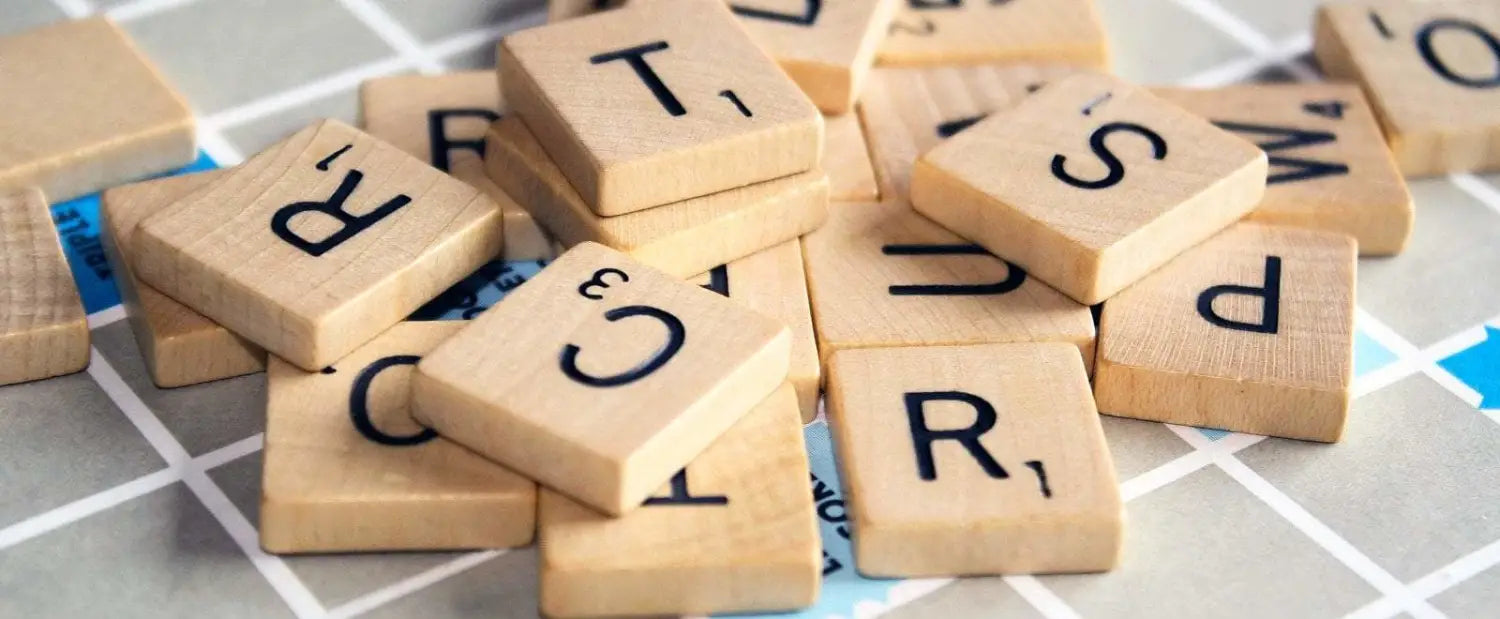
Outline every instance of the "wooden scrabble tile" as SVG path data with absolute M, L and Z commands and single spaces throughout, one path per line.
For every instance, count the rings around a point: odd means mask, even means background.
M 1332 442 L 1342 435 L 1350 397 L 1356 249 L 1351 237 L 1327 232 L 1242 223 L 1195 247 L 1104 304 L 1094 389 L 1100 410 L 1106 414 L 1283 437 Z
M 847 203 L 833 205 L 828 223 L 803 239 L 817 339 L 824 360 L 836 351 L 857 348 L 909 346 L 923 347 L 989 343 L 1062 342 L 1077 347 L 1086 366 L 1092 366 L 1095 330 L 1088 308 L 1060 294 L 1018 268 L 965 241 L 911 210 L 906 204 L 894 201 L 878 204 Z
M 821 380 L 820 365 L 808 292 L 801 245 L 796 239 L 717 267 L 690 280 L 694 283 L 725 296 L 752 310 L 775 319 L 788 326 L 791 332 L 791 361 L 787 379 L 794 387 L 804 422 L 810 422 L 816 416 Z
M 993 62 L 1054 62 L 1108 71 L 1110 63 L 1106 34 L 1093 0 L 907 0 L 907 6 L 898 14 L 878 52 L 878 65 L 945 65 Z
M 104 233 L 106 252 L 130 322 L 130 326 L 154 383 L 164 388 L 192 385 L 265 370 L 266 354 L 264 350 L 139 280 L 129 258 L 134 256 L 133 236 L 139 221 L 221 178 L 223 171 L 211 171 L 130 184 L 106 190 L 101 197 L 101 227 Z
M 880 199 L 879 189 L 866 140 L 857 114 L 853 113 L 835 117 L 824 117 L 826 129 L 822 168 L 828 171 L 830 186 L 829 199 L 833 201 L 875 201 Z
M 1111 459 L 1084 369 L 1072 347 L 1053 343 L 845 350 L 833 354 L 829 371 L 829 425 L 833 430 L 853 533 L 854 558 L 859 572 L 874 577 L 954 576 L 1004 574 L 1094 572 L 1112 569 L 1118 561 L 1123 531 L 1123 508 Z
M 495 71 L 472 71 L 440 75 L 406 75 L 380 78 L 363 82 L 360 91 L 361 116 L 365 131 L 480 189 L 501 207 L 504 235 L 503 257 L 508 260 L 551 259 L 550 239 L 528 212 L 491 183 L 483 171 L 484 135 L 490 123 L 499 118 L 504 108 Z
M 823 130 L 822 117 L 787 75 L 752 41 L 723 3 L 717 0 L 651 0 L 599 14 L 526 30 L 504 37 L 499 50 L 499 70 L 509 106 L 521 116 L 592 210 L 601 215 L 619 215 L 807 171 L 819 164 Z
M 570 247 L 585 242 L 596 242 L 626 253 L 638 261 L 680 277 L 688 277 L 786 241 L 817 228 L 827 218 L 828 178 L 822 171 L 813 171 L 620 216 L 602 217 L 590 210 L 519 118 L 507 117 L 494 124 L 487 136 L 487 164 L 490 178 L 532 212 L 563 246 Z
M 1066 65 L 1002 64 L 994 65 L 876 69 L 868 81 L 859 105 L 883 195 L 909 196 L 911 170 L 917 158 L 945 139 L 957 134 L 992 113 L 1009 109 L 1046 84 L 1082 72 Z M 829 125 L 829 136 L 833 135 L 833 126 Z
M 512 292 L 420 363 L 413 387 L 415 418 L 446 437 L 596 509 L 618 516 L 632 509 L 784 381 L 787 374 L 791 336 L 785 326 L 718 295 L 641 264 L 601 245 L 586 242 L 568 251 L 530 281 Z
M 1379 118 L 1399 168 L 1409 177 L 1442 174 L 1451 172 L 1500 170 L 1500 6 L 1489 0 L 1453 0 L 1420 2 L 1408 0 L 1376 0 L 1324 4 L 1315 18 L 1314 53 L 1325 73 L 1334 78 L 1357 81 L 1363 86 Z
M 260 528 L 262 547 L 274 553 L 496 548 L 527 545 L 533 538 L 537 500 L 536 484 L 439 436 L 410 419 L 409 385 L 413 367 L 419 359 L 459 330 L 463 322 L 402 322 L 323 372 L 306 372 L 273 356 L 269 364 Z
M 146 283 L 306 371 L 321 369 L 352 351 L 497 255 L 502 240 L 498 205 L 472 187 L 446 175 L 390 145 L 339 122 L 330 120 L 311 125 L 225 173 L 216 181 L 143 220 L 133 238 L 136 273 Z
M 1266 186 L 1267 157 L 1259 148 L 1144 90 L 1109 76 L 1085 74 L 1050 84 L 1008 111 L 989 117 L 920 157 L 914 169 L 911 188 L 913 208 L 945 227 L 1016 264 L 1073 299 L 1089 305 L 1101 301 L 1252 211 Z
M 196 155 L 194 118 L 188 107 L 120 29 L 104 17 L 53 24 L 0 39 L 0 84 L 6 94 L 0 97 L 0 190 L 39 186 L 52 202 L 61 202 L 117 184 L 191 163 Z
M 90 336 L 84 310 L 44 197 L 37 189 L 0 192 L 0 386 L 79 372 L 88 365 L 90 356 Z
M 784 385 L 739 421 L 653 495 L 644 506 L 620 518 L 609 518 L 550 490 L 542 490 L 539 509 L 539 590 L 541 611 L 551 617 L 687 614 L 790 610 L 811 605 L 817 599 L 822 566 L 816 516 L 808 486 L 809 470 L 793 391 Z
M 1209 90 L 1157 89 L 1156 94 L 1260 146 L 1269 156 L 1270 169 L 1265 197 L 1247 219 L 1266 223 L 1314 228 L 1344 233 L 1356 238 L 1362 255 L 1392 255 L 1400 252 L 1409 238 L 1413 222 L 1413 199 L 1385 144 L 1384 138 L 1369 105 L 1359 89 L 1351 84 L 1311 84 L 1243 85 Z
M 858 97 L 864 80 L 874 62 L 877 49 L 884 39 L 902 0 L 847 0 L 826 3 L 821 0 L 735 0 L 728 3 L 730 8 L 753 40 L 774 58 L 818 108 L 829 114 L 840 115 L 849 111 Z

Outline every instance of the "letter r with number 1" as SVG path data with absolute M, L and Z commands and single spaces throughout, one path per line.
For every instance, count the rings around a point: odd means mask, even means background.
M 640 505 L 715 439 L 787 379 L 792 336 L 786 326 L 742 307 L 716 293 L 682 281 L 593 242 L 572 249 L 419 362 L 413 384 L 413 416 L 442 435 L 597 510 L 618 516 Z

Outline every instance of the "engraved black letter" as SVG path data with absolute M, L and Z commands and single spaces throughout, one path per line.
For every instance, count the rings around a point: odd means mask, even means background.
M 721 265 L 709 271 L 709 283 L 700 286 L 726 297 L 730 296 L 729 287 L 729 281 L 727 269 L 727 265 Z
M 1197 312 L 1209 323 L 1225 328 L 1258 333 L 1277 334 L 1279 326 L 1279 306 L 1281 279 L 1281 259 L 1277 256 L 1267 256 L 1265 264 L 1266 272 L 1264 283 L 1261 287 L 1227 284 L 1215 285 L 1203 291 L 1197 299 Z M 1218 297 L 1225 294 L 1236 294 L 1254 296 L 1263 299 L 1263 313 L 1260 323 L 1243 322 L 1224 318 L 1215 312 L 1212 302 Z
M 671 478 L 670 485 L 670 494 L 665 497 L 649 497 L 642 504 L 646 506 L 659 505 L 725 505 L 729 502 L 727 497 L 722 495 L 712 495 L 696 496 L 692 495 L 688 487 L 688 481 L 685 469 L 682 469 Z
M 343 205 L 362 180 L 364 174 L 357 170 L 350 170 L 332 196 L 326 202 L 297 202 L 284 206 L 273 215 L 270 228 L 281 239 L 314 257 L 320 256 L 408 204 L 412 198 L 401 193 L 367 215 L 355 216 L 343 210 Z M 310 211 L 317 211 L 333 217 L 344 225 L 339 231 L 320 242 L 309 241 L 290 230 L 289 223 L 296 215 Z
M 822 0 L 805 0 L 806 7 L 802 15 L 783 13 L 734 4 L 730 5 L 732 12 L 743 17 L 748 17 L 775 21 L 802 26 L 810 26 L 814 24 L 822 8 Z
M 665 50 L 670 47 L 665 40 L 597 55 L 590 58 L 592 64 L 599 64 L 624 59 L 651 91 L 661 105 L 673 116 L 680 116 L 686 114 L 685 108 L 645 60 L 644 54 Z
M 1416 33 L 1416 41 L 1419 52 L 1424 60 L 1433 71 L 1446 80 L 1465 87 L 1480 89 L 1500 86 L 1500 40 L 1476 23 L 1465 20 L 1447 18 L 1434 20 L 1423 25 Z M 1469 33 L 1479 38 L 1490 50 L 1495 57 L 1496 63 L 1496 74 L 1477 78 L 1457 74 L 1438 56 L 1433 45 L 1433 37 L 1442 29 L 1452 29 Z
M 991 477 L 1005 480 L 1009 475 L 987 451 L 979 441 L 979 437 L 994 427 L 998 417 L 992 405 L 982 398 L 969 393 L 953 391 L 905 393 L 904 398 L 920 477 L 924 480 L 935 480 L 937 476 L 931 443 L 938 440 L 954 440 L 959 442 Z M 977 414 L 976 422 L 967 428 L 956 430 L 930 430 L 926 421 L 924 406 L 926 402 L 943 400 L 962 402 L 973 407 Z
M 1228 131 L 1266 135 L 1273 139 L 1255 143 L 1264 151 L 1269 154 L 1283 150 L 1317 145 L 1336 141 L 1336 135 L 1330 132 L 1306 130 L 1257 124 L 1220 121 L 1214 121 L 1215 125 Z M 1326 176 L 1349 174 L 1349 168 L 1344 164 L 1292 157 L 1270 156 L 1268 162 L 1270 166 L 1291 167 L 1291 170 L 1268 174 L 1267 184 L 1273 184 L 1310 180 Z
M 604 314 L 605 319 L 611 322 L 634 316 L 648 316 L 661 322 L 669 330 L 667 342 L 651 357 L 635 368 L 619 374 L 601 377 L 584 373 L 577 365 L 577 357 L 581 349 L 573 344 L 568 344 L 563 348 L 560 359 L 561 368 L 565 375 L 578 382 L 592 387 L 610 387 L 624 385 L 643 378 L 663 366 L 681 349 L 685 340 L 685 328 L 681 320 L 671 313 L 657 307 L 634 305 L 611 309 Z
M 1073 186 L 1084 189 L 1105 189 L 1118 183 L 1124 178 L 1125 170 L 1123 164 L 1108 148 L 1105 142 L 1109 135 L 1116 132 L 1128 132 L 1140 135 L 1150 141 L 1154 159 L 1163 160 L 1167 154 L 1167 145 L 1163 137 L 1151 130 L 1135 123 L 1113 122 L 1102 126 L 1094 131 L 1090 138 L 1091 150 L 1110 168 L 1107 177 L 1093 181 L 1081 180 L 1068 173 L 1064 167 L 1066 157 L 1060 154 L 1053 157 L 1051 170 L 1055 177 Z
M 464 109 L 438 109 L 428 111 L 430 149 L 430 161 L 434 167 L 445 172 L 450 171 L 450 151 L 458 148 L 469 149 L 483 157 L 485 146 L 484 138 L 469 140 L 451 140 L 446 133 L 446 120 L 450 117 L 475 117 L 482 118 L 489 122 L 493 122 L 499 119 L 499 115 L 489 109 L 473 108 Z
M 891 285 L 888 289 L 889 294 L 895 296 L 963 296 L 996 295 L 1012 292 L 1024 284 L 1026 277 L 1025 271 L 1007 261 L 1001 260 L 1008 268 L 1005 280 L 989 284 L 946 285 L 942 284 L 916 285 Z M 978 245 L 962 245 L 891 244 L 882 247 L 882 254 L 890 256 L 934 255 L 975 255 L 994 256 Z
M 399 355 L 381 358 L 368 365 L 357 375 L 351 390 L 349 408 L 353 425 L 360 434 L 371 441 L 388 446 L 412 446 L 421 444 L 437 438 L 437 433 L 428 427 L 415 434 L 402 436 L 386 434 L 375 427 L 371 419 L 368 404 L 368 392 L 376 376 L 384 370 L 399 365 L 416 365 L 421 357 L 410 355 Z

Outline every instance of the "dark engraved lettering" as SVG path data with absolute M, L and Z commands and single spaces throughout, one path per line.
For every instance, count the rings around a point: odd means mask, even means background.
M 898 20 L 893 21 L 888 29 L 888 34 L 894 34 L 900 32 L 904 32 L 919 36 L 929 36 L 936 32 L 935 24 L 929 18 L 922 18 L 920 28 Z
M 734 104 L 738 111 L 745 117 L 752 117 L 753 113 L 746 106 L 733 91 L 727 89 L 720 92 L 719 96 L 724 97 Z
M 488 122 L 499 120 L 500 115 L 491 110 L 480 108 L 462 108 L 460 109 L 437 109 L 428 111 L 428 126 L 430 149 L 430 161 L 433 166 L 445 172 L 450 171 L 450 152 L 455 149 L 468 149 L 483 157 L 485 148 L 485 141 L 483 137 L 467 140 L 456 140 L 449 137 L 446 131 L 446 120 L 451 117 L 466 117 L 481 118 Z
M 368 404 L 368 392 L 376 376 L 386 369 L 400 365 L 416 365 L 421 357 L 412 355 L 398 355 L 381 358 L 368 365 L 357 375 L 350 393 L 349 408 L 352 422 L 357 431 L 367 439 L 379 444 L 390 446 L 410 446 L 419 445 L 437 438 L 437 433 L 428 427 L 415 434 L 402 436 L 387 434 L 375 427 L 371 419 Z
M 676 505 L 726 505 L 730 502 L 727 497 L 722 495 L 708 495 L 698 496 L 692 495 L 689 489 L 686 470 L 682 469 L 670 479 L 670 495 L 663 497 L 649 497 L 644 501 L 643 506 Z
M 1202 292 L 1197 299 L 1197 310 L 1201 317 L 1213 325 L 1229 329 L 1266 334 L 1277 334 L 1279 327 L 1279 306 L 1282 268 L 1282 259 L 1277 256 L 1267 256 L 1265 263 L 1266 272 L 1263 285 L 1259 286 L 1251 286 L 1224 284 L 1212 286 Z M 1233 320 L 1222 317 L 1213 309 L 1213 303 L 1220 295 L 1233 294 L 1252 296 L 1261 298 L 1263 302 L 1262 318 L 1259 323 Z
M 655 42 L 615 51 L 596 55 L 590 58 L 590 62 L 596 65 L 623 59 L 648 88 L 666 111 L 673 116 L 681 116 L 686 114 L 686 109 L 656 73 L 645 59 L 646 54 L 670 49 L 666 41 Z
M 329 375 L 334 374 L 338 371 L 333 367 L 331 365 L 320 370 L 320 374 Z
M 1054 176 L 1072 186 L 1084 189 L 1095 190 L 1111 187 L 1119 183 L 1125 177 L 1125 169 L 1122 163 L 1109 149 L 1105 142 L 1108 136 L 1117 132 L 1133 133 L 1142 136 L 1150 142 L 1154 159 L 1161 160 L 1167 156 L 1167 143 L 1159 134 L 1138 124 L 1125 122 L 1111 122 L 1100 127 L 1093 132 L 1090 138 L 1090 145 L 1093 152 L 1110 170 L 1104 178 L 1090 181 L 1080 179 L 1072 175 L 1065 169 L 1066 157 L 1060 154 L 1053 156 L 1051 169 Z
M 330 164 L 347 152 L 352 149 L 353 144 L 346 144 L 346 145 L 323 159 L 316 164 L 315 168 L 320 171 L 328 171 Z
M 604 314 L 605 319 L 611 322 L 635 316 L 648 316 L 661 322 L 668 330 L 668 339 L 659 350 L 637 367 L 619 374 L 602 377 L 588 374 L 577 368 L 577 357 L 581 349 L 572 343 L 564 346 L 560 358 L 560 366 L 565 375 L 577 382 L 592 387 L 613 387 L 628 384 L 647 376 L 661 367 L 680 351 L 685 341 L 685 328 L 681 320 L 671 313 L 656 307 L 635 305 L 611 309 Z
M 987 117 L 987 113 L 974 116 L 948 121 L 940 124 L 935 128 L 938 136 L 945 139 L 951 137 L 977 123 Z
M 603 289 L 611 287 L 609 283 L 605 281 L 605 275 L 616 275 L 619 279 L 619 283 L 623 283 L 631 281 L 627 273 L 615 268 L 605 268 L 597 270 L 592 276 L 591 279 L 584 282 L 579 286 L 577 290 L 580 295 L 586 298 L 594 300 L 599 300 L 604 298 L 600 295 L 589 291 L 595 288 Z
M 998 416 L 992 405 L 982 398 L 972 394 L 958 391 L 939 391 L 935 392 L 910 392 L 903 395 L 914 447 L 919 475 L 923 480 L 933 481 L 937 478 L 932 443 L 939 440 L 953 440 L 963 446 L 990 477 L 1004 480 L 1010 476 L 979 442 L 979 437 L 994 427 Z M 926 403 L 934 401 L 954 401 L 970 405 L 976 412 L 976 421 L 969 427 L 956 430 L 931 430 L 927 423 L 924 407 Z
M 344 204 L 363 179 L 363 173 L 358 170 L 349 170 L 340 185 L 328 200 L 322 202 L 310 201 L 296 202 L 282 207 L 272 216 L 271 229 L 279 238 L 312 256 L 319 257 L 410 203 L 412 198 L 404 194 L 399 194 L 368 214 L 355 216 L 342 209 Z M 319 212 L 334 218 L 343 225 L 339 230 L 322 241 L 310 241 L 291 231 L 290 222 L 295 216 L 306 212 Z
M 1338 136 L 1330 132 L 1224 121 L 1214 121 L 1215 125 L 1229 131 L 1270 136 L 1270 140 L 1256 142 L 1257 146 L 1269 154 L 1284 150 L 1335 142 Z M 1292 169 L 1270 173 L 1266 183 L 1275 184 L 1308 180 L 1328 176 L 1349 174 L 1349 167 L 1344 164 L 1292 157 L 1270 156 L 1268 162 L 1270 166 Z
M 1370 20 L 1382 37 L 1389 40 L 1393 40 L 1395 36 L 1381 17 L 1375 11 L 1371 10 L 1368 14 Z
M 1005 294 L 1014 291 L 1025 283 L 1027 276 L 1025 271 L 1010 262 L 995 258 L 1007 266 L 1007 277 L 1001 281 L 987 284 L 938 284 L 916 285 L 891 285 L 888 289 L 889 294 L 895 296 L 972 296 Z M 890 256 L 922 256 L 973 255 L 994 256 L 982 247 L 970 244 L 890 244 L 882 247 L 882 254 Z
M 1023 463 L 1034 472 L 1038 479 L 1039 488 L 1044 497 L 1050 499 L 1052 496 L 1052 491 L 1049 485 L 1046 473 L 1042 462 L 1037 460 L 1033 460 Z
M 802 14 L 784 13 L 734 4 L 730 4 L 731 11 L 739 16 L 774 21 L 801 26 L 810 26 L 815 23 L 822 7 L 822 0 L 804 0 L 806 6 Z
M 961 8 L 963 0 L 909 0 L 909 6 L 913 9 L 921 10 L 930 9 L 944 9 Z
M 1345 102 L 1336 100 L 1318 102 L 1308 102 L 1303 104 L 1302 109 L 1308 113 L 1332 119 L 1339 120 L 1343 118 L 1345 108 L 1347 104 Z
M 1088 103 L 1082 108 L 1082 114 L 1089 117 L 1095 109 L 1107 102 L 1112 98 L 1112 92 L 1107 92 Z
M 1416 34 L 1416 43 L 1420 54 L 1431 70 L 1448 81 L 1468 88 L 1483 89 L 1494 88 L 1500 85 L 1500 39 L 1479 25 L 1471 21 L 1451 18 L 1444 18 L 1430 21 L 1419 28 Z M 1443 30 L 1454 30 L 1470 34 L 1476 37 L 1488 47 L 1495 60 L 1495 67 L 1492 74 L 1479 77 L 1474 77 L 1458 74 L 1438 56 L 1433 43 L 1434 37 Z
M 727 265 L 721 265 L 709 271 L 709 282 L 701 287 L 715 292 L 725 297 L 730 296 L 729 281 Z
M 830 574 L 842 569 L 842 564 L 825 550 L 822 554 L 824 561 L 824 566 L 822 570 L 822 575 L 826 577 Z

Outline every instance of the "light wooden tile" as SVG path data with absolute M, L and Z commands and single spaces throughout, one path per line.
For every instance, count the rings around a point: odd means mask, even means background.
M 1077 347 L 1086 366 L 1092 366 L 1095 330 L 1089 309 L 1055 291 L 1024 272 L 956 236 L 897 201 L 880 204 L 849 203 L 833 205 L 828 223 L 803 239 L 818 345 L 824 359 L 840 349 L 907 346 L 923 347 L 989 343 L 1062 342 Z
M 508 35 L 499 46 L 499 69 L 507 102 L 535 134 L 593 211 L 601 215 L 619 215 L 806 171 L 820 163 L 823 128 L 822 116 L 780 68 L 753 41 L 719 0 L 654 0 Z
M 834 117 L 825 117 L 825 137 L 822 167 L 828 171 L 830 186 L 829 199 L 833 201 L 875 201 L 880 199 L 879 187 L 858 113 L 852 113 Z
M 1314 84 L 1246 85 L 1207 90 L 1157 89 L 1156 94 L 1262 147 L 1269 157 L 1270 169 L 1265 197 L 1247 219 L 1266 223 L 1320 229 L 1352 235 L 1358 241 L 1361 254 L 1379 256 L 1400 253 L 1410 236 L 1414 217 L 1412 197 L 1385 144 L 1383 135 L 1363 94 L 1352 84 Z
M 728 3 L 751 38 L 775 59 L 819 109 L 828 114 L 840 115 L 850 111 L 875 60 L 877 49 L 886 38 L 889 27 L 903 0 L 843 0 L 832 2 L 817 0 L 736 0 Z
M 1106 414 L 1306 440 L 1337 441 L 1342 433 L 1350 400 L 1356 249 L 1351 237 L 1327 232 L 1242 223 L 1197 246 L 1104 304 L 1094 389 L 1100 410 Z
M 1084 369 L 1072 347 L 1059 344 L 1001 344 L 942 348 L 899 348 L 846 350 L 833 354 L 829 372 L 829 414 L 852 522 L 855 562 L 861 574 L 879 577 L 1091 572 L 1112 569 L 1118 561 L 1123 531 L 1123 508 L 1111 459 Z
M 409 383 L 416 362 L 463 326 L 461 322 L 403 322 L 322 372 L 307 372 L 272 356 L 268 371 L 268 395 L 260 523 L 261 544 L 267 551 L 281 553 L 498 548 L 526 545 L 533 539 L 537 500 L 536 484 L 451 442 L 416 424 L 410 417 Z
M 153 381 L 159 387 L 168 388 L 197 384 L 265 370 L 266 354 L 264 350 L 142 282 L 136 276 L 130 258 L 135 255 L 132 240 L 137 226 L 143 219 L 222 177 L 222 171 L 211 171 L 130 184 L 106 190 L 101 197 L 101 222 L 107 255 L 128 316 L 131 328 Z
M 1109 76 L 1086 74 L 1050 84 L 1007 112 L 991 116 L 920 157 L 913 171 L 912 202 L 915 210 L 1023 268 L 1068 296 L 1088 305 L 1101 301 L 1252 211 L 1266 186 L 1267 157 L 1259 148 L 1142 89 Z
M 84 310 L 44 197 L 37 189 L 0 192 L 0 386 L 74 373 L 87 367 L 90 355 L 90 338 Z
M 889 35 L 879 48 L 878 65 L 943 65 L 994 62 L 1057 62 L 1106 71 L 1110 65 L 1109 50 L 1104 28 L 1093 0 L 1010 0 L 999 2 L 988 0 L 908 0 L 907 5 L 890 26 Z
M 525 285 L 517 289 L 421 362 L 413 388 L 416 418 L 447 437 L 598 510 L 617 516 L 634 508 L 786 379 L 791 338 L 787 327 L 713 293 L 646 266 L 605 247 L 588 242 L 570 250 Z
M 680 277 L 691 276 L 786 241 L 817 228 L 826 219 L 829 181 L 822 171 L 813 171 L 620 216 L 602 217 L 590 210 L 519 118 L 508 117 L 493 125 L 487 136 L 487 167 L 491 179 L 532 213 L 564 248 L 594 241 L 626 253 L 638 261 Z
M 810 422 L 816 415 L 821 382 L 820 364 L 807 287 L 802 250 L 799 241 L 792 240 L 715 268 L 690 280 L 694 283 L 724 295 L 750 309 L 777 320 L 789 327 L 791 334 L 791 360 L 787 379 L 794 387 L 804 422 Z
M 232 169 L 210 185 L 144 219 L 133 240 L 137 275 L 145 282 L 280 357 L 308 371 L 325 367 L 374 337 L 498 254 L 502 238 L 498 205 L 472 188 L 390 145 L 339 122 L 330 119 L 310 126 Z
M 1329 3 L 1320 7 L 1315 20 L 1314 53 L 1324 71 L 1331 77 L 1360 82 L 1372 102 L 1400 169 L 1409 177 L 1444 174 L 1451 172 L 1500 170 L 1500 6 L 1489 0 L 1433 1 L 1379 0 Z
M 380 78 L 363 82 L 360 91 L 361 116 L 365 131 L 474 186 L 493 199 L 501 207 L 504 235 L 503 258 L 514 261 L 548 259 L 553 256 L 546 233 L 527 211 L 493 185 L 483 173 L 484 137 L 487 127 L 505 111 L 495 71 L 473 71 L 438 75 L 406 75 Z
M 994 64 L 990 65 L 914 68 L 881 68 L 874 71 L 867 84 L 859 106 L 883 196 L 905 199 L 909 194 L 911 170 L 917 158 L 944 140 L 971 126 L 990 114 L 1012 108 L 1028 95 L 1049 83 L 1076 74 L 1082 70 L 1062 65 Z
M 0 97 L 0 189 L 39 186 L 52 202 L 61 202 L 117 184 L 191 163 L 196 155 L 194 120 L 190 109 L 118 27 L 103 17 L 61 22 L 0 39 L 0 84 L 6 94 Z
M 657 489 L 647 505 L 621 518 L 609 518 L 550 490 L 542 490 L 538 519 L 540 542 L 539 590 L 541 611 L 551 617 L 710 613 L 789 610 L 809 606 L 816 600 L 820 586 L 821 548 L 812 498 L 808 490 L 809 469 L 793 392 L 784 385 L 726 432 L 671 481 Z

